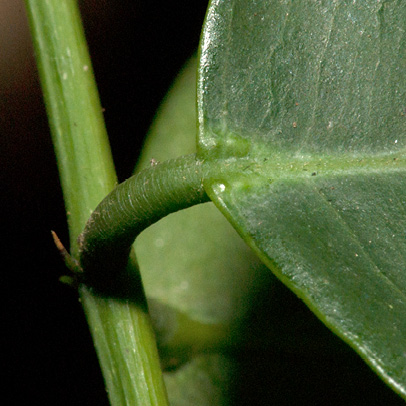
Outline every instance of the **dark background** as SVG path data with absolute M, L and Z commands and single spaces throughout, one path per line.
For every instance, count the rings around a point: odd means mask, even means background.
M 1 315 L 1 354 L 0 367 L 6 378 L 1 379 L 4 399 L 11 405 L 38 403 L 45 405 L 107 405 L 107 399 L 93 346 L 76 292 L 57 281 L 66 271 L 51 241 L 50 230 L 55 230 L 64 242 L 68 241 L 64 207 L 29 35 L 22 0 L 0 0 L 0 210 L 2 308 Z M 206 0 L 180 0 L 161 2 L 150 0 L 80 1 L 86 31 L 119 179 L 123 180 L 131 174 L 144 137 L 160 102 L 176 73 L 196 48 L 207 4 Z M 251 377 L 239 389 L 254 391 L 255 384 L 261 386 L 258 392 L 269 393 L 269 404 L 287 404 L 394 405 L 403 403 L 377 379 L 355 355 L 352 364 L 346 362 L 307 363 L 303 373 L 296 369 L 295 359 L 281 360 L 280 369 L 264 380 Z M 254 396 L 245 404 L 257 404 Z M 271 374 L 265 367 L 263 376 Z

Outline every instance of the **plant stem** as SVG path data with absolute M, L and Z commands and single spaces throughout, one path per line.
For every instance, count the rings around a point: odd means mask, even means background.
M 99 201 L 116 185 L 116 177 L 100 104 L 76 0 L 25 0 L 36 54 L 38 67 L 57 160 L 68 218 L 72 255 L 77 258 L 78 248 L 76 241 L 89 216 Z M 102 297 L 83 285 L 78 289 L 102 368 L 111 404 L 115 406 L 134 405 L 168 405 L 161 372 L 158 354 L 139 274 L 135 270 L 132 274 L 132 280 L 137 281 L 137 299 Z
M 75 0 L 26 0 L 26 4 L 36 55 L 43 93 L 48 115 L 50 128 L 58 165 L 69 226 L 70 238 L 72 254 L 76 254 L 76 240 L 92 211 L 101 200 L 117 183 L 114 167 L 98 94 L 77 5 Z
M 137 235 L 147 227 L 168 214 L 210 200 L 203 188 L 203 172 L 201 162 L 196 159 L 195 155 L 190 155 L 167 161 L 140 172 L 121 184 L 102 201 L 93 213 L 79 239 L 80 251 L 80 262 L 85 274 L 85 280 L 93 286 L 100 288 L 104 292 L 112 286 L 116 286 L 119 290 L 113 294 L 122 294 L 119 281 L 125 279 L 121 271 L 125 271 L 132 243 Z M 115 268 L 115 274 L 110 273 Z M 124 286 L 129 286 L 127 280 Z M 102 286 L 104 280 L 106 284 Z

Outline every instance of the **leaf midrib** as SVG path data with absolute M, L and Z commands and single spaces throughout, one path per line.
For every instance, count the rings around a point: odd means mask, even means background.
M 286 178 L 291 180 L 315 177 L 329 177 L 351 175 L 381 174 L 391 172 L 401 172 L 406 171 L 406 158 L 404 154 L 399 153 L 393 154 L 380 154 L 364 156 L 345 155 L 329 156 L 307 156 L 287 157 L 286 155 L 260 156 L 254 158 L 246 157 L 217 159 L 207 161 L 208 177 L 220 179 L 225 175 L 228 180 L 233 179 L 245 179 L 249 183 L 251 182 L 256 183 L 262 179 L 267 182 Z

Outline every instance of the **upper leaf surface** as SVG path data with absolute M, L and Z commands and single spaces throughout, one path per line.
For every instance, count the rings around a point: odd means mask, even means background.
M 213 0 L 209 9 L 202 38 L 198 85 L 199 155 L 207 164 L 206 188 L 213 200 L 274 273 L 302 298 L 321 320 L 359 352 L 381 377 L 398 392 L 406 397 L 406 213 L 406 171 L 404 150 L 406 141 L 406 3 L 399 1 L 350 1 Z
M 232 144 L 232 149 L 238 146 L 240 154 L 247 154 L 254 146 L 269 157 L 287 153 L 294 158 L 308 155 L 361 154 L 397 152 L 404 149 L 406 140 L 405 98 L 406 94 L 406 62 L 405 53 L 406 3 L 393 1 L 325 1 L 213 0 L 209 9 L 202 39 L 199 87 L 200 153 L 206 158 L 209 153 Z

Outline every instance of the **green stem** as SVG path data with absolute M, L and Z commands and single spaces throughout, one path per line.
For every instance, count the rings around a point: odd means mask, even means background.
M 77 239 L 91 213 L 104 196 L 113 189 L 117 182 L 100 104 L 76 0 L 25 0 L 27 12 L 36 53 L 38 67 L 57 160 L 68 218 L 72 254 L 75 258 L 78 253 Z M 111 404 L 115 406 L 154 405 L 165 406 L 167 401 L 156 344 L 149 316 L 146 311 L 146 301 L 143 293 L 139 275 L 135 269 L 131 279 L 137 283 L 137 299 L 100 296 L 84 285 L 79 288 L 80 298 L 86 314 L 102 369 Z
M 59 170 L 69 227 L 72 254 L 76 255 L 76 240 L 95 206 L 112 190 L 117 183 L 114 166 L 104 122 L 102 110 L 85 39 L 76 0 L 25 0 L 36 56 L 46 108 Z
M 202 186 L 203 172 L 201 163 L 193 154 L 156 165 L 135 175 L 120 185 L 101 202 L 93 213 L 79 239 L 80 255 L 80 262 L 85 274 L 85 279 L 89 284 L 112 294 L 111 287 L 115 289 L 114 294 L 123 295 L 122 287 L 129 286 L 129 280 L 122 273 L 126 268 L 131 246 L 136 236 L 148 226 L 171 213 L 209 200 Z M 115 268 L 115 274 L 110 273 Z

